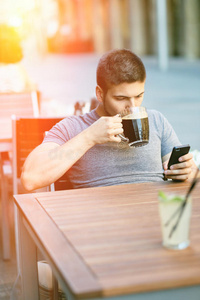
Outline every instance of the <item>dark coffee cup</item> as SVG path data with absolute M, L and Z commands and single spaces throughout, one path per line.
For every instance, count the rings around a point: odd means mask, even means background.
M 149 141 L 149 124 L 147 111 L 145 107 L 131 107 L 122 112 L 121 114 L 124 133 L 123 135 L 119 135 L 122 139 L 123 141 L 127 142 L 130 147 L 137 147 L 146 145 Z

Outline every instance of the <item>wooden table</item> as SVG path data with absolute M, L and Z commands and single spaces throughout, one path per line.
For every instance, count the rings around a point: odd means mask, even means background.
M 38 299 L 38 290 L 36 260 L 36 245 L 40 249 L 51 266 L 63 289 L 70 299 L 97 299 L 107 297 L 114 299 L 124 298 L 129 299 L 150 299 L 154 300 L 175 299 L 200 299 L 200 183 L 193 192 L 193 207 L 191 225 L 191 244 L 186 250 L 169 250 L 162 247 L 161 234 L 157 197 L 159 188 L 164 191 L 185 194 L 189 184 L 185 183 L 162 182 L 158 183 L 132 184 L 106 187 L 20 195 L 15 196 L 15 202 L 18 208 L 19 217 L 20 244 L 23 299 Z

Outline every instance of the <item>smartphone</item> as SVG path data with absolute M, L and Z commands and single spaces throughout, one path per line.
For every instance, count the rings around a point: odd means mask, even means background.
M 170 166 L 181 162 L 178 161 L 179 157 L 180 157 L 188 153 L 190 149 L 190 148 L 189 144 L 185 145 L 182 145 L 174 147 L 171 154 L 168 164 L 168 169 L 170 169 Z

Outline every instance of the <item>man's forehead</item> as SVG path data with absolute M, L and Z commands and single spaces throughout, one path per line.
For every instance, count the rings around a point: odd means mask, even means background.
M 126 94 L 132 96 L 132 94 L 139 94 L 145 91 L 144 90 L 145 81 L 143 82 L 136 81 L 138 82 L 128 83 L 126 82 L 118 84 L 119 85 L 111 85 L 108 87 L 108 91 L 111 93 L 118 94 Z

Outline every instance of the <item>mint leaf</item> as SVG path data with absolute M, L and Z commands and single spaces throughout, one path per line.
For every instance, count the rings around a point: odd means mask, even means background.
M 158 195 L 161 200 L 167 201 L 167 196 L 163 191 L 159 190 Z

